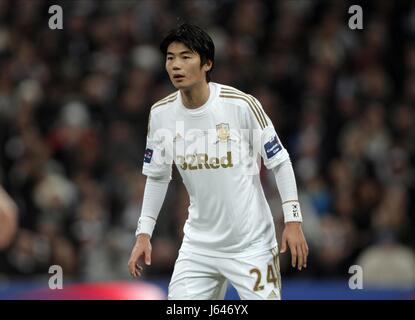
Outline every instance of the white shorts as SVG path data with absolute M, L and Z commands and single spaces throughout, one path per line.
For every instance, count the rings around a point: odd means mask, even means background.
M 264 299 L 281 300 L 281 282 L 278 252 L 278 247 L 253 256 L 241 258 L 221 258 L 202 255 L 192 252 L 187 252 L 180 250 L 179 255 L 176 261 L 171 281 L 169 286 L 168 295 L 168 300 L 223 300 L 225 295 L 228 281 L 234 286 L 242 300 L 257 300 Z

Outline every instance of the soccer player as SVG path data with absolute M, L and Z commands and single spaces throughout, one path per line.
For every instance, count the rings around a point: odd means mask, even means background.
M 241 299 L 281 299 L 281 285 L 279 263 L 279 252 L 284 253 L 289 247 L 292 258 L 292 265 L 300 270 L 307 265 L 308 247 L 301 228 L 302 216 L 299 203 L 295 178 L 288 152 L 283 146 L 269 118 L 256 98 L 232 87 L 209 81 L 214 62 L 214 43 L 207 33 L 195 25 L 183 24 L 170 32 L 159 46 L 165 57 L 165 67 L 172 83 L 177 90 L 152 106 L 150 114 L 146 148 L 143 165 L 143 174 L 147 176 L 141 213 L 136 233 L 137 238 L 128 265 L 130 274 L 134 277 L 141 276 L 142 267 L 138 262 L 143 257 L 146 264 L 151 265 L 151 237 L 171 178 L 172 162 L 176 163 L 190 198 L 189 214 L 184 227 L 184 237 L 169 286 L 168 299 L 224 299 L 228 280 L 236 289 Z M 280 251 L 277 243 L 273 218 L 260 182 L 259 171 L 261 156 L 266 167 L 274 173 L 281 198 L 285 224 Z

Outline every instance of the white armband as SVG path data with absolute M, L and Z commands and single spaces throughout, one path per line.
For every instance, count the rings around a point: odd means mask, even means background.
M 151 238 L 153 231 L 155 227 L 156 222 L 153 218 L 145 216 L 141 216 L 138 221 L 137 228 L 135 235 L 136 237 L 140 234 L 144 233 L 150 235 Z
M 282 204 L 283 211 L 284 217 L 284 221 L 285 223 L 290 222 L 302 222 L 302 216 L 299 202 L 295 200 L 289 200 Z

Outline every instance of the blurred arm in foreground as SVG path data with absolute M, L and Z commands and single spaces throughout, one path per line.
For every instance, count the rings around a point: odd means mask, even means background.
M 6 249 L 10 244 L 16 232 L 18 224 L 17 213 L 17 207 L 15 203 L 3 188 L 0 185 L 0 250 Z

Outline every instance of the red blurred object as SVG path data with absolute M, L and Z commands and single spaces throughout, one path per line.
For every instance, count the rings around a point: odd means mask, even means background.
M 87 283 L 64 285 L 62 289 L 54 289 L 54 290 L 47 288 L 36 289 L 20 294 L 16 299 L 35 300 L 165 300 L 166 296 L 163 290 L 159 287 L 150 283 L 140 282 L 135 283 L 127 282 L 109 282 L 107 283 Z

